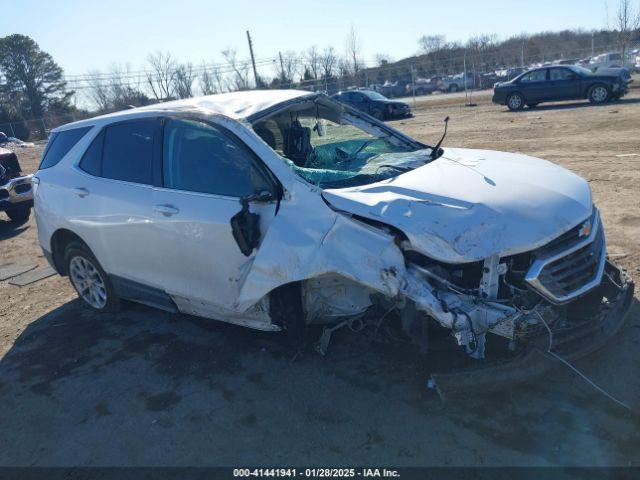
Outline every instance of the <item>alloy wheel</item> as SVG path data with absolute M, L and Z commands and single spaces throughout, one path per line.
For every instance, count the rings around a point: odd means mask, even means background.
M 107 300 L 107 292 L 104 280 L 95 266 L 87 259 L 81 256 L 75 256 L 70 260 L 69 267 L 69 273 L 71 281 L 79 294 L 84 301 L 94 308 L 98 309 L 102 309 L 106 306 Z

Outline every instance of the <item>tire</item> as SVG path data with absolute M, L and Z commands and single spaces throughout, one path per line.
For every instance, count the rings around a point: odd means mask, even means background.
M 17 207 L 19 208 L 11 209 L 6 211 L 7 216 L 14 222 L 25 222 L 29 219 L 31 212 L 31 207 Z
M 602 104 L 608 101 L 610 97 L 610 93 L 608 89 L 605 85 L 601 84 L 596 84 L 589 89 L 588 96 L 589 101 L 593 104 Z
M 382 111 L 378 109 L 374 109 L 373 111 L 372 109 L 371 115 L 378 120 L 382 121 L 383 119 L 384 121 L 384 115 Z
M 453 84 L 449 86 L 448 91 L 452 93 L 454 93 L 458 92 L 459 88 L 457 84 Z
M 71 283 L 85 305 L 96 311 L 105 312 L 117 312 L 121 306 L 121 302 L 115 293 L 109 278 L 87 246 L 80 242 L 71 242 L 65 250 L 64 264 Z
M 532 109 L 538 106 L 538 103 L 526 103 L 527 107 L 532 108 Z
M 524 108 L 525 102 L 524 98 L 522 94 L 515 92 L 517 93 L 513 93 L 507 97 L 507 105 L 510 111 L 515 111 L 521 110 Z

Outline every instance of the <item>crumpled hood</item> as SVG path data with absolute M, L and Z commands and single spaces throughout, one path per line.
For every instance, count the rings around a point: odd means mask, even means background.
M 550 162 L 525 155 L 485 150 L 458 149 L 446 148 L 442 157 L 430 163 L 391 179 L 364 186 L 325 190 L 322 195 L 335 208 L 382 222 L 400 229 L 408 238 L 413 248 L 436 260 L 453 263 L 460 263 L 481 260 L 496 254 L 503 256 L 519 253 L 540 247 L 568 230 L 590 215 L 592 208 L 591 193 L 587 182 L 571 172 Z

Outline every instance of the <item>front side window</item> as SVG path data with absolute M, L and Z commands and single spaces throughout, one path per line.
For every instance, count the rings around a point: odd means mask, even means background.
M 196 121 L 175 119 L 168 122 L 164 129 L 163 152 L 163 183 L 166 188 L 234 197 L 241 197 L 273 190 L 271 184 L 257 164 L 257 160 L 252 152 L 242 143 L 228 134 L 207 124 Z
M 160 125 L 158 119 L 143 119 L 114 125 L 106 128 L 102 153 L 102 177 L 143 184 L 152 184 L 154 142 L 160 132 Z
M 82 127 L 53 133 L 45 150 L 45 153 L 39 167 L 40 170 L 52 167 L 61 161 L 61 160 L 82 138 L 92 127 Z

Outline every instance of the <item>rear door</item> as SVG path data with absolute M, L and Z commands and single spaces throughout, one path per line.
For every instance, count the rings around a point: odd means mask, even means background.
M 125 279 L 153 286 L 158 286 L 156 249 L 157 241 L 151 227 L 153 220 L 153 187 L 155 171 L 154 160 L 159 155 L 160 137 L 160 120 L 156 118 L 145 118 L 113 124 L 106 127 L 93 140 L 77 166 L 77 174 L 71 187 L 74 205 L 73 230 L 85 239 L 107 273 Z
M 243 273 L 250 263 L 257 247 L 264 236 L 276 212 L 277 190 L 275 181 L 255 154 L 235 136 L 221 127 L 199 121 L 175 118 L 167 120 L 164 126 L 161 187 L 155 188 L 153 203 L 154 240 L 158 250 L 157 270 L 165 290 L 172 295 L 181 310 L 204 315 L 210 315 L 231 310 L 238 297 Z M 237 229 L 238 224 L 247 228 L 244 232 Z
M 580 77 L 573 71 L 565 67 L 549 68 L 549 79 L 550 87 L 549 91 L 553 100 L 565 100 L 578 98 L 580 95 Z
M 550 86 L 548 80 L 548 68 L 534 70 L 521 77 L 518 83 L 521 90 L 525 98 L 526 103 L 535 103 L 548 100 L 550 95 L 549 90 Z

